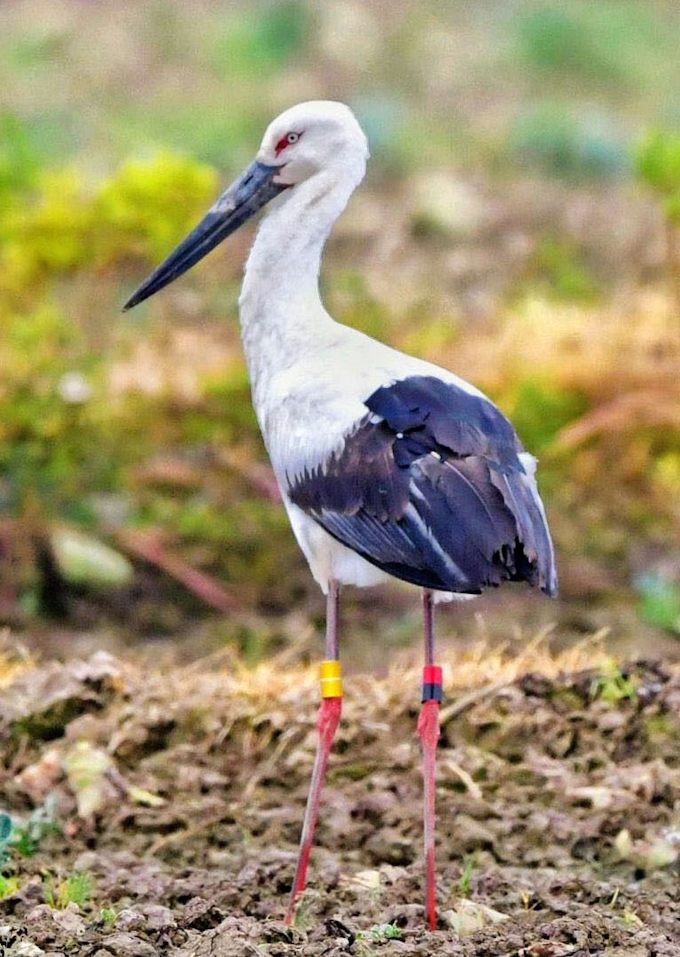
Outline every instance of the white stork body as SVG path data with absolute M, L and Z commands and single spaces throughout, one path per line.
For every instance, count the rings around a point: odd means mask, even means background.
M 286 309 L 268 309 L 266 300 L 253 309 L 248 293 L 250 266 L 259 256 L 261 230 L 250 257 L 240 304 L 244 348 L 249 371 L 256 414 L 295 536 L 323 593 L 327 594 L 330 581 L 367 588 L 386 580 L 390 576 L 327 533 L 313 518 L 291 501 L 288 492 L 292 479 L 320 467 L 341 451 L 346 440 L 368 414 L 365 399 L 377 389 L 405 375 L 439 374 L 465 387 L 462 381 L 430 364 L 402 354 L 361 333 L 335 322 L 323 308 L 317 294 L 304 313 L 315 318 L 313 329 L 301 338 L 297 327 L 290 336 L 291 323 Z
M 335 321 L 325 311 L 317 289 L 322 252 L 330 229 L 365 173 L 368 150 L 365 137 L 349 108 L 334 102 L 310 102 L 288 109 L 267 128 L 256 161 L 232 184 L 193 231 L 129 299 L 127 309 L 178 277 L 266 203 L 272 204 L 258 231 L 247 264 L 240 302 L 242 337 L 258 419 L 295 535 L 328 602 L 326 658 L 338 666 L 337 601 L 339 585 L 371 586 L 391 575 L 424 588 L 426 663 L 419 730 L 424 754 L 427 909 L 430 926 L 435 927 L 434 809 L 434 761 L 442 680 L 433 660 L 432 596 L 470 595 L 508 580 L 523 580 L 553 595 L 557 586 L 552 543 L 534 478 L 535 460 L 524 450 L 509 421 L 482 393 L 445 369 L 399 352 Z M 318 722 L 320 738 L 288 917 L 292 920 L 295 897 L 303 888 L 328 754 L 340 714 L 341 686 L 335 682 L 333 692 L 324 691 Z
M 322 591 L 327 594 L 330 581 L 367 588 L 391 577 L 326 532 L 317 521 L 290 500 L 289 487 L 296 477 L 321 467 L 339 453 L 367 415 L 366 399 L 381 387 L 411 376 L 434 376 L 456 388 L 483 399 L 483 394 L 460 378 L 435 365 L 398 352 L 364 334 L 335 322 L 321 307 L 314 332 L 302 344 L 294 334 L 288 342 L 286 318 L 272 329 L 274 310 L 261 312 L 270 321 L 250 317 L 246 282 L 241 300 L 241 317 L 245 352 L 251 379 L 254 406 L 266 446 L 296 538 Z M 527 470 L 526 482 L 534 491 L 534 457 L 522 452 L 521 459 Z M 249 262 L 259 253 L 256 241 Z M 259 334 L 249 337 L 246 330 L 256 328 Z M 276 371 L 258 375 L 260 369 Z M 270 350 L 277 364 L 266 354 Z

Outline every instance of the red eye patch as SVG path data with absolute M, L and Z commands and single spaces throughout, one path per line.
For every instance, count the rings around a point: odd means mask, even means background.
M 298 142 L 302 134 L 294 131 L 291 131 L 281 138 L 278 142 L 275 148 L 275 155 L 277 156 L 285 149 L 289 146 L 293 145 Z

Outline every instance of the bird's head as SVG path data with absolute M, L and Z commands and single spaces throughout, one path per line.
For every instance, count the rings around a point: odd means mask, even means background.
M 363 175 L 368 154 L 368 146 L 366 138 L 351 110 L 342 103 L 330 101 L 311 101 L 291 107 L 275 119 L 266 130 L 256 158 L 261 164 L 278 167 L 273 181 L 285 186 L 295 186 L 319 172 L 327 170 L 357 171 L 359 178 Z
M 311 101 L 291 107 L 274 120 L 267 128 L 255 161 L 223 193 L 196 227 L 141 285 L 125 304 L 124 309 L 128 309 L 154 294 L 184 273 L 266 204 L 285 191 L 293 189 L 318 174 L 327 172 L 347 179 L 353 188 L 363 177 L 368 156 L 366 137 L 350 109 L 342 103 L 330 101 Z

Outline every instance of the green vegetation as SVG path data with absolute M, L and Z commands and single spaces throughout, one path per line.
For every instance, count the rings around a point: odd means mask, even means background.
M 122 403 L 117 416 L 106 388 L 106 363 L 92 332 L 56 303 L 55 286 L 70 274 L 82 274 L 95 284 L 101 271 L 132 258 L 156 259 L 186 231 L 217 189 L 215 171 L 187 159 L 162 153 L 146 163 L 130 162 L 92 191 L 85 190 L 82 176 L 71 170 L 41 175 L 33 191 L 19 194 L 0 214 L 0 235 L 3 241 L 0 263 L 0 318 L 3 330 L 0 347 L 3 382 L 0 391 L 0 467 L 4 508 L 21 516 L 37 511 L 39 517 L 88 518 L 86 490 L 110 491 L 120 485 L 127 458 L 130 411 Z
M 578 0 L 567 6 L 554 2 L 522 5 L 523 9 L 515 18 L 516 42 L 518 59 L 546 77 L 567 77 L 579 83 L 590 83 L 606 90 L 613 84 L 630 88 L 637 82 L 645 79 L 658 53 L 659 42 L 664 46 L 669 38 L 660 36 L 658 14 L 653 5 L 614 0 L 606 0 L 594 5 L 584 0 Z
M 5 811 L 0 814 L 0 868 L 4 867 L 10 856 L 10 842 L 13 830 L 13 823 L 11 818 Z
M 311 923 L 312 918 L 311 911 L 313 904 L 314 897 L 310 890 L 307 889 L 301 893 L 297 899 L 293 921 L 293 926 L 300 930 L 307 930 Z
M 20 857 L 32 857 L 40 850 L 42 843 L 47 836 L 59 830 L 54 817 L 55 809 L 53 800 L 48 798 L 44 805 L 35 808 L 27 820 L 22 823 L 17 823 L 5 812 L 0 813 L 0 900 L 16 893 L 21 888 L 21 876 L 17 873 L 6 873 L 14 853 Z M 88 903 L 92 895 L 93 884 L 91 875 L 82 871 L 75 871 L 62 878 L 56 878 L 51 872 L 43 873 L 42 882 L 45 902 L 52 908 L 64 909 L 71 903 L 75 903 L 81 908 Z M 115 913 L 111 913 L 109 921 L 115 924 Z
M 609 130 L 599 114 L 576 115 L 569 106 L 547 103 L 532 109 L 517 118 L 511 129 L 509 143 L 510 155 L 520 164 L 528 163 L 556 177 L 577 181 L 613 178 L 625 173 L 629 166 L 629 158 L 625 142 L 619 138 L 614 130 Z
M 621 701 L 634 701 L 637 695 L 637 691 L 633 680 L 623 674 L 619 668 L 612 663 L 611 668 L 604 670 L 592 680 L 590 690 L 591 699 L 601 700 L 609 704 L 616 704 Z
M 0 874 L 0 900 L 11 896 L 17 892 L 21 886 L 19 878 L 15 875 L 10 875 Z
M 189 229 L 217 192 L 216 172 L 189 159 L 162 152 L 149 161 L 124 163 L 118 172 L 90 190 L 84 186 L 84 178 L 71 170 L 41 174 L 21 199 L 25 181 L 14 182 L 16 196 L 0 216 L 0 234 L 5 239 L 0 260 L 0 316 L 3 321 L 0 357 L 5 374 L 0 393 L 0 507 L 27 523 L 32 535 L 45 539 L 50 523 L 58 519 L 96 528 L 100 525 L 99 504 L 102 493 L 124 500 L 129 523 L 158 524 L 190 540 L 208 534 L 220 553 L 226 541 L 236 542 L 229 560 L 248 564 L 259 551 L 250 541 L 265 534 L 251 508 L 233 514 L 192 487 L 179 493 L 174 483 L 151 494 L 149 482 L 137 483 L 135 499 L 130 498 L 130 471 L 150 456 L 169 447 L 207 448 L 217 441 L 259 443 L 242 367 L 233 375 L 203 382 L 205 401 L 175 416 L 176 399 L 171 395 L 150 399 L 127 393 L 112 405 L 107 378 L 111 371 L 96 328 L 75 321 L 56 300 L 56 286 L 68 276 L 91 283 L 128 261 L 155 262 Z M 36 608 L 39 582 L 30 568 L 16 582 L 24 609 Z M 267 529 L 283 528 L 277 512 L 264 503 L 261 510 Z M 52 538 L 58 567 L 66 580 L 76 581 L 56 544 L 57 530 Z M 122 348 L 131 348 L 136 331 L 130 326 Z M 77 581 L 92 581 L 88 569 L 80 570 Z M 260 556 L 266 575 L 273 559 Z
M 668 220 L 675 224 L 680 223 L 680 134 L 672 131 L 651 130 L 637 144 L 635 150 L 636 169 L 641 180 L 655 191 L 663 201 L 663 209 Z
M 39 172 L 34 183 L 26 185 L 20 178 L 13 191 L 7 188 L 8 206 L 0 216 L 0 234 L 3 244 L 0 266 L 2 278 L 0 290 L 25 302 L 27 298 L 35 302 L 42 285 L 82 268 L 93 274 L 132 257 L 153 261 L 163 256 L 191 227 L 217 190 L 217 177 L 213 168 L 165 150 L 144 161 L 128 161 L 113 175 L 93 189 L 88 189 L 82 171 L 74 167 Z
M 578 391 L 560 388 L 546 378 L 536 377 L 529 377 L 518 381 L 504 403 L 516 427 L 527 447 L 532 449 L 534 453 L 539 454 L 550 448 L 560 430 L 581 417 L 588 410 L 588 398 Z
M 88 872 L 82 871 L 74 871 L 62 878 L 58 878 L 49 873 L 43 875 L 43 889 L 45 901 L 50 907 L 61 910 L 65 909 L 69 904 L 74 903 L 80 908 L 88 904 L 92 896 L 93 884 L 92 876 Z
M 36 855 L 47 835 L 60 831 L 55 819 L 55 806 L 53 798 L 48 798 L 43 806 L 36 807 L 26 821 L 17 821 L 5 812 L 0 812 L 0 900 L 13 895 L 21 888 L 21 874 L 13 872 L 15 865 L 14 861 L 17 857 L 30 858 Z
M 677 306 L 680 302 L 680 133 L 674 131 L 654 129 L 650 131 L 636 144 L 635 151 L 636 170 L 641 181 L 652 190 L 659 200 L 665 225 L 666 255 L 669 284 Z
M 462 870 L 459 882 L 460 894 L 461 897 L 466 898 L 469 896 L 472 876 L 474 869 L 474 859 L 469 855 L 464 858 Z
M 569 241 L 552 235 L 542 237 L 538 243 L 529 269 L 534 289 L 544 291 L 546 297 L 571 302 L 589 303 L 597 301 L 600 294 L 598 284 L 585 263 L 583 255 Z
M 35 807 L 25 822 L 17 823 L 13 822 L 13 827 L 10 842 L 20 856 L 25 857 L 32 857 L 38 851 L 46 837 L 52 834 L 59 833 L 60 829 L 56 817 L 56 808 L 54 799 L 48 796 L 43 805 Z
M 401 940 L 403 936 L 401 928 L 395 923 L 374 925 L 366 931 L 357 931 L 356 935 L 357 949 L 357 954 L 361 957 L 368 957 L 377 952 L 371 945 L 381 943 L 392 940 Z
M 9 862 L 13 850 L 22 857 L 32 857 L 40 847 L 44 839 L 50 834 L 59 832 L 59 828 L 55 818 L 55 804 L 53 799 L 48 797 L 43 805 L 35 808 L 24 822 L 18 822 L 5 812 L 0 813 L 0 870 Z
M 14 874 L 5 873 L 10 862 L 11 856 L 12 839 L 14 828 L 12 818 L 5 812 L 0 813 L 0 900 L 13 895 L 20 888 L 20 879 Z
M 639 610 L 641 617 L 649 623 L 660 627 L 680 637 L 680 584 L 669 574 L 665 574 L 661 569 L 649 569 L 638 576 L 635 581 L 635 587 L 640 597 Z
M 245 603 L 281 611 L 308 581 L 275 496 L 253 413 L 234 319 L 243 246 L 236 239 L 217 268 L 209 262 L 151 303 L 122 317 L 119 306 L 138 282 L 196 222 L 232 174 L 251 158 L 264 124 L 289 100 L 329 93 L 351 102 L 369 132 L 373 156 L 368 180 L 329 251 L 323 283 L 331 312 L 353 326 L 462 372 L 492 394 L 513 419 L 527 447 L 541 456 L 541 480 L 563 555 L 585 540 L 589 555 L 624 566 L 625 541 L 640 535 L 669 542 L 679 520 L 671 502 L 680 492 L 680 431 L 652 393 L 657 388 L 673 394 L 673 342 L 659 306 L 652 330 L 623 314 L 597 338 L 613 294 L 649 277 L 650 264 L 617 260 L 624 246 L 577 223 L 602 191 L 619 197 L 611 233 L 625 226 L 633 173 L 659 200 L 665 223 L 669 274 L 680 282 L 680 136 L 666 107 L 680 83 L 674 51 L 680 41 L 680 21 L 662 4 L 521 1 L 492 21 L 459 5 L 424 4 L 393 19 L 369 4 L 352 5 L 350 39 L 333 23 L 334 10 L 297 0 L 206 9 L 200 18 L 179 4 L 138 3 L 131 23 L 105 3 L 82 25 L 71 0 L 57 0 L 54 18 L 43 25 L 6 10 L 0 37 L 0 80 L 6 93 L 0 121 L 0 517 L 10 520 L 0 531 L 10 603 L 20 617 L 38 613 L 69 614 L 59 589 L 87 592 L 130 587 L 130 566 L 119 532 L 150 530 L 189 566 L 239 589 Z M 449 231 L 411 207 L 417 177 L 432 170 L 464 209 Z M 674 631 L 676 582 L 665 591 L 641 589 L 641 610 L 646 619 Z M 628 393 L 641 397 L 639 414 L 620 413 L 615 401 Z M 534 196 L 513 201 L 513 183 L 529 178 Z M 243 641 L 256 658 L 267 644 L 249 631 Z M 582 519 L 572 520 L 575 501 L 588 503 Z M 509 341 L 526 354 L 510 358 Z M 597 481 L 610 475 L 613 492 Z M 480 96 L 495 109 L 479 110 Z
M 240 10 L 226 17 L 210 46 L 210 56 L 216 66 L 228 65 L 228 69 L 237 77 L 271 75 L 286 65 L 293 57 L 301 52 L 308 34 L 310 12 L 304 3 L 293 0 L 285 0 L 271 6 Z
M 359 931 L 356 936 L 358 940 L 367 940 L 378 941 L 394 939 L 401 939 L 403 935 L 400 927 L 395 923 L 373 925 L 368 931 Z
M 100 918 L 107 926 L 112 928 L 116 925 L 118 917 L 116 909 L 112 907 L 105 907 L 100 909 Z

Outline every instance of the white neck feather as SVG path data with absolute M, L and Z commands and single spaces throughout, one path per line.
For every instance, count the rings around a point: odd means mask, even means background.
M 318 282 L 323 249 L 329 233 L 361 177 L 357 170 L 336 168 L 321 171 L 281 194 L 260 226 L 247 261 L 239 303 L 243 344 L 256 403 L 261 378 L 289 365 L 304 351 L 323 340 L 324 332 L 336 325 L 324 308 L 319 295 Z

